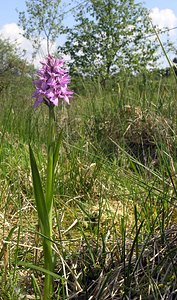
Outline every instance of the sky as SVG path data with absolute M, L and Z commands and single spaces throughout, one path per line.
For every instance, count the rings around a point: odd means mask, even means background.
M 20 48 L 26 50 L 26 59 L 31 60 L 33 50 L 30 41 L 26 40 L 22 35 L 23 31 L 18 25 L 18 14 L 16 10 L 22 11 L 25 10 L 25 0 L 0 0 L 0 35 L 13 41 L 17 42 Z M 177 0 L 146 0 L 140 2 L 143 2 L 146 8 L 150 9 L 150 15 L 152 19 L 154 25 L 158 25 L 160 28 L 167 27 L 170 29 L 176 27 L 177 27 Z M 177 28 L 169 31 L 169 36 L 170 40 L 177 43 Z M 42 48 L 38 56 L 34 62 L 36 64 L 42 56 L 44 56 L 46 51 L 44 45 L 46 44 L 44 40 Z M 72 23 L 72 19 L 70 15 L 67 15 L 65 22 L 65 24 L 69 25 Z M 168 37 L 164 34 L 162 38 L 164 40 Z M 58 43 L 62 43 L 64 41 L 59 39 Z M 65 2 L 70 2 L 69 0 L 65 0 Z M 137 3 L 141 1 L 136 0 Z

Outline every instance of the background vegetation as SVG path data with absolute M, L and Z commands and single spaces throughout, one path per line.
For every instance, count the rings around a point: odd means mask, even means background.
M 150 71 L 145 68 L 137 73 L 129 72 L 124 68 L 116 74 L 109 76 L 103 84 L 101 76 L 92 76 L 85 78 L 76 73 L 72 78 L 72 85 L 75 95 L 69 107 L 62 104 L 57 109 L 57 121 L 58 131 L 63 128 L 63 141 L 59 161 L 55 186 L 55 201 L 53 246 L 56 258 L 55 281 L 55 294 L 53 299 L 176 299 L 177 275 L 176 263 L 177 255 L 177 213 L 176 209 L 177 187 L 176 174 L 177 162 L 176 158 L 177 146 L 176 134 L 177 130 L 176 106 L 177 101 L 176 97 L 177 91 L 176 80 L 173 74 L 161 75 L 159 70 Z M 5 59 L 1 60 L 0 120 L 0 228 L 1 238 L 0 261 L 1 266 L 0 279 L 0 299 L 42 299 L 43 273 L 43 256 L 37 217 L 33 194 L 29 158 L 28 143 L 32 144 L 43 177 L 45 176 L 47 127 L 48 122 L 47 107 L 42 106 L 34 110 L 31 96 L 33 91 L 32 80 L 32 67 L 28 66 L 7 41 L 0 40 L 0 51 L 5 52 Z M 11 56 L 14 66 L 11 68 Z

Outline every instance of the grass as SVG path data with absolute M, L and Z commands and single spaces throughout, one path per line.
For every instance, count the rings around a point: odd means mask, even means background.
M 176 256 L 177 244 L 177 222 L 176 199 L 177 192 L 176 171 L 177 164 L 176 157 L 176 86 L 173 77 L 163 78 L 148 73 L 136 78 L 122 76 L 114 79 L 114 83 L 108 83 L 105 91 L 98 83 L 81 83 L 77 94 L 69 107 L 60 106 L 57 111 L 57 129 L 63 128 L 63 142 L 58 165 L 55 185 L 53 249 L 55 253 L 56 265 L 54 277 L 54 299 L 103 299 L 175 299 L 177 282 Z M 23 87 L 11 86 L 0 94 L 1 109 L 0 114 L 0 205 L 1 209 L 0 220 L 1 243 L 0 256 L 1 271 L 0 276 L 0 299 L 41 299 L 44 274 L 42 248 L 32 187 L 29 159 L 28 143 L 31 142 L 40 167 L 41 175 L 45 176 L 46 155 L 47 121 L 46 107 L 42 106 L 34 111 L 31 98 L 31 82 L 24 79 Z

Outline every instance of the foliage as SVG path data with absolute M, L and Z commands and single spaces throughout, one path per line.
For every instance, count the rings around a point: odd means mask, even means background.
M 58 35 L 63 29 L 62 22 L 63 18 L 63 14 L 58 12 L 62 11 L 61 10 L 61 0 L 50 1 L 48 0 L 26 0 L 26 13 L 23 11 L 19 12 L 19 25 L 23 28 L 24 34 L 26 38 L 31 40 L 35 49 L 39 49 L 42 39 L 47 39 L 47 49 L 49 53 L 51 44 L 54 42 Z
M 71 57 L 70 65 L 73 72 L 84 75 L 95 76 L 99 76 L 103 79 L 108 78 L 110 74 L 114 74 L 123 69 L 138 72 L 143 68 L 152 66 L 157 58 L 156 52 L 157 48 L 157 44 L 150 39 L 146 38 L 152 31 L 147 10 L 140 3 L 136 5 L 134 0 L 101 0 L 97 1 L 91 0 L 84 7 L 82 6 L 77 10 L 75 18 L 76 23 L 73 28 L 68 28 L 67 33 L 67 40 L 64 45 L 58 48 L 59 53 L 69 54 Z
M 33 68 L 32 66 L 27 64 L 27 63 L 23 58 L 23 53 L 21 53 L 16 45 L 8 40 L 1 37 L 0 38 L 0 91 L 1 91 L 8 86 L 15 83 L 19 76 L 22 76 L 26 74 L 30 74 Z
M 108 80 L 106 90 L 97 81 L 78 79 L 77 92 L 69 107 L 59 106 L 56 114 L 57 130 L 63 129 L 63 141 L 60 149 L 59 164 L 54 163 L 56 171 L 54 195 L 53 234 L 52 240 L 55 262 L 54 299 L 125 299 L 175 299 L 176 293 L 177 275 L 176 266 L 177 220 L 176 208 L 177 186 L 176 175 L 177 163 L 176 154 L 177 144 L 176 87 L 173 75 L 165 76 L 157 72 L 147 72 L 134 77 L 122 72 L 112 80 Z M 0 94 L 0 163 L 0 234 L 1 238 L 0 257 L 0 294 L 3 299 L 40 299 L 46 272 L 42 267 L 44 262 L 41 237 L 39 230 L 32 185 L 32 178 L 30 170 L 28 142 L 31 142 L 43 183 L 47 178 L 45 171 L 48 150 L 45 144 L 48 126 L 48 107 L 41 106 L 34 112 L 32 105 L 32 86 L 28 76 L 22 80 L 17 81 L 13 90 Z M 132 142 L 143 155 L 144 160 L 134 152 L 131 146 Z M 146 141 L 155 148 L 155 158 L 146 147 Z M 31 269 L 31 261 L 39 267 Z

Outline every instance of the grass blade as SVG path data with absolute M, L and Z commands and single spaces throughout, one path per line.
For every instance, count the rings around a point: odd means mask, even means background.
M 23 267 L 31 269 L 42 272 L 42 273 L 47 274 L 51 276 L 56 279 L 58 279 L 64 281 L 63 277 L 59 276 L 59 275 L 44 268 L 34 265 L 33 264 L 20 261 L 16 264 L 19 266 L 23 266 Z
M 61 130 L 57 140 L 56 143 L 54 151 L 53 164 L 53 165 L 54 171 L 58 160 L 60 147 L 61 146 L 62 138 L 62 130 Z

